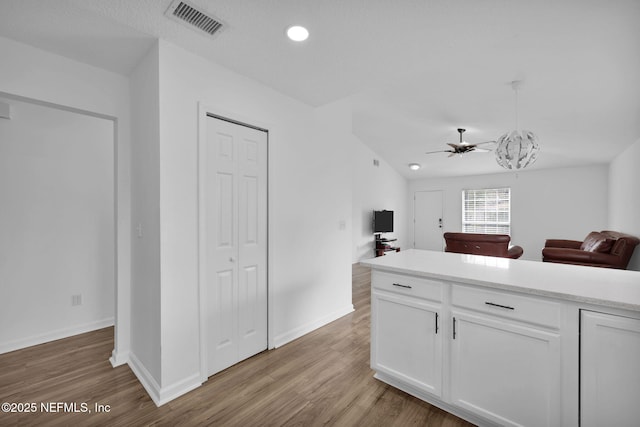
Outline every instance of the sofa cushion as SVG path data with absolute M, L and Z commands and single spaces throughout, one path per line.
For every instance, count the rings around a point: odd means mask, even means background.
M 623 238 L 622 238 L 615 241 L 612 249 L 611 252 L 613 255 L 620 256 L 624 253 L 626 248 L 627 240 Z
M 580 249 L 591 252 L 608 253 L 610 252 L 615 240 L 608 238 L 605 234 L 598 232 L 591 232 L 585 239 L 581 245 Z

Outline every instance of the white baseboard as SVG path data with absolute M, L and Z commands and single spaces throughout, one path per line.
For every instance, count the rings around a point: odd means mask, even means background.
M 156 406 L 160 406 L 168 402 L 201 386 L 202 384 L 200 373 L 198 372 L 187 378 L 183 380 L 166 387 L 161 388 L 160 393 L 160 399 Z
M 354 311 L 353 303 L 340 310 L 335 311 L 313 321 L 296 328 L 283 334 L 276 336 L 274 340 L 274 347 L 276 348 L 284 345 L 310 332 L 336 320 Z
M 0 354 L 9 352 L 52 341 L 100 329 L 111 326 L 114 326 L 114 317 L 108 318 L 70 327 L 47 332 L 47 333 L 35 335 L 17 340 L 1 343 L 0 344 Z
M 160 396 L 160 387 L 153 377 L 135 355 L 132 351 L 129 355 L 128 365 L 131 369 L 156 405 L 159 406 Z
M 114 349 L 112 352 L 112 356 L 109 359 L 109 360 L 111 364 L 114 368 L 128 363 L 129 359 L 129 351 L 123 352 L 118 352 Z
M 131 369 L 145 389 L 153 401 L 158 407 L 202 385 L 199 372 L 183 380 L 166 387 L 160 387 L 153 377 L 135 355 L 134 353 L 130 353 L 128 363 Z

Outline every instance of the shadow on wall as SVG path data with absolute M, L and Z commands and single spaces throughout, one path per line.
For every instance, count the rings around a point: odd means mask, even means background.
M 357 260 L 371 258 L 374 256 L 374 246 L 373 223 L 372 211 L 368 210 L 364 210 L 361 214 L 360 240 L 357 242 L 353 242 L 356 244 L 357 256 Z

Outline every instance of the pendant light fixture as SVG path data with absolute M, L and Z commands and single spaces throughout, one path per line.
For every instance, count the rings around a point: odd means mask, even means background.
M 520 131 L 518 125 L 518 91 L 521 85 L 521 81 L 516 80 L 511 83 L 512 87 L 515 92 L 515 116 L 516 123 L 515 130 L 506 133 L 497 140 L 497 146 L 495 150 L 496 160 L 499 165 L 506 169 L 522 169 L 536 161 L 539 150 L 538 138 L 533 132 L 526 130 Z

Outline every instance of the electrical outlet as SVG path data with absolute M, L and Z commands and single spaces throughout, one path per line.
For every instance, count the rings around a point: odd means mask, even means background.
M 77 306 L 82 305 L 82 295 L 80 294 L 75 294 L 77 295 L 72 295 L 72 306 Z

